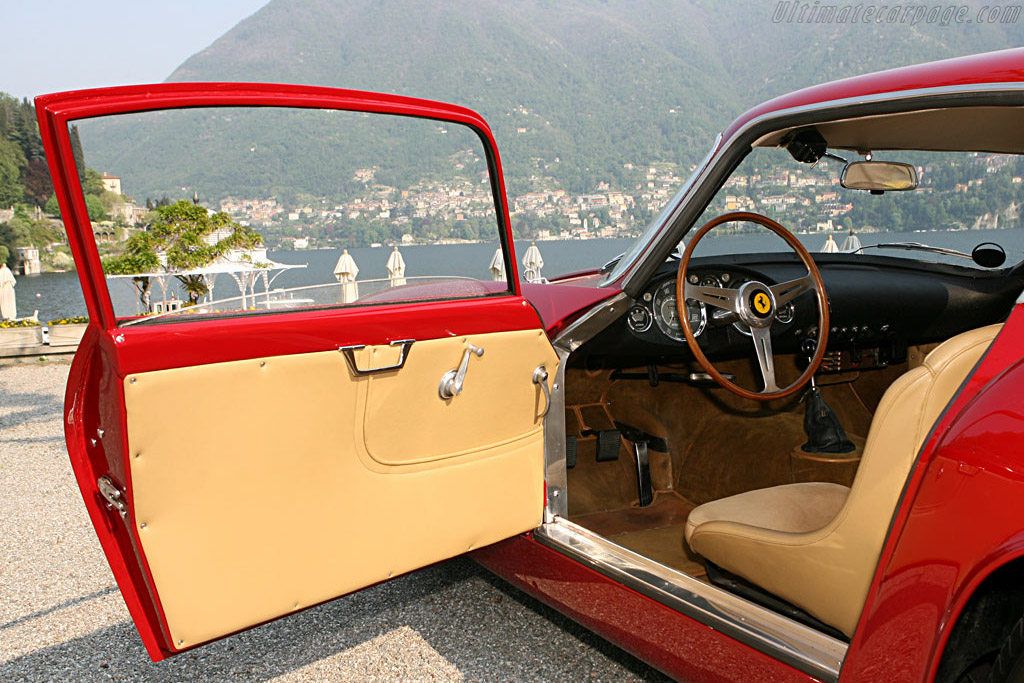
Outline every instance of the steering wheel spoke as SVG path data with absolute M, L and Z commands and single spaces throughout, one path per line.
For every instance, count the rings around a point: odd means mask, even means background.
M 696 361 L 720 385 L 736 395 L 753 400 L 766 401 L 792 396 L 811 379 L 823 360 L 827 343 L 829 324 L 828 302 L 820 272 L 808 251 L 786 228 L 766 216 L 749 212 L 732 212 L 714 218 L 701 227 L 689 241 L 680 260 L 676 283 L 676 303 L 686 341 Z M 797 255 L 807 270 L 806 276 L 771 286 L 755 280 L 744 283 L 737 289 L 693 285 L 688 279 L 688 268 L 696 246 L 705 235 L 717 226 L 732 221 L 751 222 L 766 228 L 781 238 Z M 753 391 L 735 384 L 731 378 L 717 371 L 697 342 L 686 308 L 686 300 L 694 300 L 721 310 L 710 314 L 712 320 L 730 322 L 737 320 L 749 326 L 764 386 L 761 391 Z M 808 366 L 794 382 L 781 389 L 777 383 L 770 332 L 777 311 L 808 290 L 814 292 L 818 310 L 817 346 Z
M 738 309 L 738 291 L 734 289 L 694 285 L 686 282 L 684 291 L 686 299 L 691 299 L 735 313 Z
M 759 328 L 751 328 L 752 337 L 758 362 L 761 370 L 764 386 L 761 393 L 773 393 L 781 390 L 776 383 L 772 345 L 770 333 L 770 327 L 761 327 Z
M 777 308 L 784 306 L 806 291 L 813 291 L 816 282 L 810 272 L 806 276 L 774 285 L 769 287 L 775 299 Z

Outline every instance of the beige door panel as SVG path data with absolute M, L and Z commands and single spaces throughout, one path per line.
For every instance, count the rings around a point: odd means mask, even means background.
M 442 374 L 459 364 L 466 337 L 415 343 L 402 370 L 356 376 L 338 350 L 136 374 L 124 379 L 135 525 L 174 644 L 185 648 L 534 528 L 541 523 L 543 504 L 543 398 L 530 378 L 536 365 L 546 364 L 552 377 L 557 360 L 544 334 L 534 331 L 468 336 L 469 342 L 485 348 L 484 356 L 471 359 L 463 394 L 444 403 L 436 393 Z M 393 347 L 371 347 L 355 354 L 360 369 L 392 364 Z
M 539 416 L 544 410 L 544 397 L 539 387 L 531 381 L 533 371 L 539 364 L 554 370 L 557 359 L 544 333 L 538 329 L 506 333 L 477 335 L 415 343 L 402 370 L 368 375 L 362 435 L 369 457 L 383 465 L 408 465 L 455 457 L 467 457 L 529 436 L 541 428 Z M 446 371 L 458 369 L 470 344 L 483 351 L 481 356 L 470 353 L 462 394 L 443 400 L 438 392 L 441 380 Z M 372 358 L 370 367 L 393 364 L 394 347 L 375 347 L 383 358 Z M 394 416 L 402 416 L 397 426 Z

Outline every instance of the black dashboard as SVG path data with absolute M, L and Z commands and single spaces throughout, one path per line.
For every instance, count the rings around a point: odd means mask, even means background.
M 908 345 L 942 340 L 963 331 L 1004 320 L 1024 286 L 1024 274 L 1018 269 L 992 271 L 892 257 L 857 254 L 814 254 L 814 258 L 822 275 L 830 305 L 829 355 L 822 369 L 843 370 L 844 359 L 872 356 L 872 363 L 881 365 L 902 360 Z M 678 263 L 674 258 L 663 265 L 624 315 L 586 345 L 585 354 L 604 357 L 621 366 L 692 359 L 679 322 L 675 292 Z M 688 272 L 689 282 L 705 286 L 735 288 L 752 279 L 770 285 L 799 278 L 807 273 L 801 262 L 793 254 L 741 254 L 692 259 Z M 711 359 L 750 357 L 753 351 L 749 330 L 731 312 L 688 299 L 685 309 L 702 350 Z M 777 310 L 771 331 L 774 353 L 797 353 L 818 338 L 818 316 L 814 292 L 806 292 Z

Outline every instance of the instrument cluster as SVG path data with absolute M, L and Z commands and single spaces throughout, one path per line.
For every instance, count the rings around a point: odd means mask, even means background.
M 677 304 L 676 278 L 670 277 L 657 281 L 651 285 L 631 308 L 627 317 L 627 325 L 637 335 L 646 335 L 654 328 L 673 341 L 686 342 Z M 750 336 L 750 329 L 737 319 L 735 313 L 688 298 L 685 309 L 691 326 L 697 339 L 710 327 L 722 327 L 731 325 L 742 334 Z M 737 288 L 751 279 L 743 274 L 732 271 L 716 270 L 702 270 L 689 273 L 687 277 L 691 284 L 719 288 Z M 795 310 L 790 302 L 777 310 L 776 319 L 779 323 L 788 324 L 794 319 Z

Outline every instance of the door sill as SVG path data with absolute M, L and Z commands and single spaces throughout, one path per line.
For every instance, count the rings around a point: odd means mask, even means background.
M 837 682 L 848 644 L 683 573 L 642 556 L 561 517 L 554 518 L 533 532 L 536 540 L 661 603 L 805 673 L 831 683 Z

